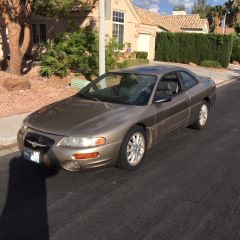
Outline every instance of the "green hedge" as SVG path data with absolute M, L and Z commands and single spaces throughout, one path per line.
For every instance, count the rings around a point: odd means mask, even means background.
M 201 66 L 211 68 L 222 68 L 222 67 L 219 62 L 211 60 L 205 60 L 201 62 L 200 65 Z
M 232 51 L 233 41 L 233 37 L 230 35 L 210 34 L 188 33 L 167 33 L 158 33 L 157 35 L 155 53 L 155 60 L 160 61 L 174 62 L 187 63 L 193 62 L 199 65 L 202 61 L 207 60 L 211 60 L 219 62 L 223 67 L 227 67 L 230 61 Z
M 147 59 L 148 55 L 148 52 L 140 51 L 136 51 L 136 58 L 139 59 Z
M 238 35 L 234 36 L 233 47 L 231 59 L 231 61 L 235 61 L 240 62 L 240 36 L 236 36 Z

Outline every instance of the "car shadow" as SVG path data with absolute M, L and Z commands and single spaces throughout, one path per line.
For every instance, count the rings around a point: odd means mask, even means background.
M 58 174 L 57 170 L 48 169 L 44 167 L 36 167 L 35 164 L 25 160 L 20 157 L 18 158 L 13 158 L 9 165 L 9 174 L 8 187 L 5 205 L 0 216 L 0 240 L 30 240 L 34 239 L 49 240 L 49 232 L 47 212 L 47 202 L 46 179 Z

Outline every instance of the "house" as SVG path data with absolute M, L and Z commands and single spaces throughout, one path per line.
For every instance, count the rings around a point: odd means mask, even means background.
M 131 0 L 105 0 L 106 4 L 105 15 L 105 24 L 106 34 L 111 37 L 115 38 L 119 44 L 130 43 L 131 47 L 131 51 L 144 51 L 148 52 L 148 58 L 153 61 L 155 53 L 155 41 L 157 32 L 165 31 L 174 32 L 191 32 L 208 33 L 208 24 L 206 19 L 200 19 L 200 15 L 189 15 L 184 12 L 174 12 L 174 15 L 169 16 L 161 15 L 134 6 Z M 32 26 L 31 48 L 38 45 L 40 42 L 44 42 L 48 39 L 53 38 L 54 34 L 66 31 L 74 23 L 75 26 L 84 26 L 91 23 L 98 29 L 99 23 L 98 17 L 99 13 L 98 4 L 94 8 L 91 13 L 85 14 L 81 12 L 81 8 L 77 7 L 73 8 L 69 17 L 60 19 L 52 18 L 48 18 L 36 15 L 33 15 L 31 20 Z
M 201 33 L 205 33 L 203 34 L 209 33 L 209 27 L 208 20 L 206 19 L 201 19 L 199 14 L 188 14 L 184 11 L 173 11 L 173 15 L 160 15 L 157 13 L 146 10 L 136 7 L 135 8 L 140 18 L 145 19 L 145 21 L 150 21 L 155 24 L 159 27 L 158 31 L 177 32 Z

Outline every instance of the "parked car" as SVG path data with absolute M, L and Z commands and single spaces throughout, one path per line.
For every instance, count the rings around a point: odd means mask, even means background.
M 114 165 L 129 170 L 135 169 L 142 163 L 146 150 L 150 149 L 161 138 L 175 130 L 189 126 L 199 129 L 204 128 L 207 122 L 209 113 L 216 99 L 216 89 L 214 81 L 208 78 L 200 77 L 185 68 L 166 66 L 144 66 L 111 72 L 104 74 L 79 91 L 76 95 L 47 106 L 33 113 L 24 120 L 18 135 L 18 142 L 19 148 L 25 158 L 31 161 L 51 167 L 61 167 L 70 171 L 76 171 L 110 165 Z

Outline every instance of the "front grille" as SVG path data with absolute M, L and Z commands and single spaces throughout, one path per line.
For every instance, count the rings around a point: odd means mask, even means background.
M 54 140 L 46 136 L 35 133 L 27 133 L 27 134 L 24 140 L 24 146 L 30 148 L 42 149 L 46 151 L 47 150 L 48 150 L 52 147 L 55 142 Z

